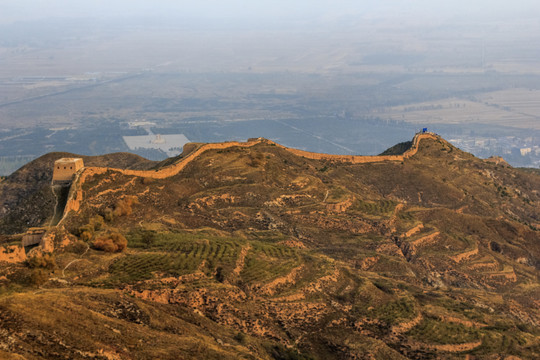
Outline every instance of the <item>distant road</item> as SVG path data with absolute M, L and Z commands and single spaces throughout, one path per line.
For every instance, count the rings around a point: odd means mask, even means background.
M 64 90 L 46 94 L 30 97 L 4 103 L 0 103 L 0 108 L 2 108 L 10 106 L 29 102 L 39 100 L 50 97 L 52 97 L 82 90 L 84 90 L 101 86 L 105 84 L 119 82 L 134 78 L 140 77 L 148 72 L 139 72 L 137 73 L 128 75 L 107 80 L 99 81 L 91 84 Z

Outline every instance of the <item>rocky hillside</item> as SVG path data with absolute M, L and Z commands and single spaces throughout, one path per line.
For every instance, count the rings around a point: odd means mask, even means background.
M 0 182 L 0 233 L 9 234 L 21 232 L 27 228 L 43 225 L 53 214 L 55 199 L 50 186 L 52 179 L 52 172 L 54 161 L 64 157 L 75 157 L 82 158 L 86 166 L 98 166 L 103 167 L 112 166 L 129 169 L 148 169 L 158 164 L 136 155 L 127 153 L 117 153 L 100 156 L 83 156 L 67 153 L 56 152 L 47 154 L 27 164 Z
M 169 174 L 165 177 L 112 169 L 87 169 L 73 187 L 65 218 L 49 234 L 57 249 L 52 256 L 31 257 L 25 264 L 0 264 L 0 334 L 0 354 L 6 357 L 49 358 L 169 359 L 188 358 L 317 359 L 428 359 L 433 358 L 506 359 L 540 358 L 540 175 L 477 159 L 436 136 L 410 143 L 417 148 L 411 156 L 401 156 L 403 145 L 388 151 L 391 161 L 380 158 L 369 160 L 302 155 L 266 140 L 249 144 L 202 148 L 200 144 L 180 158 L 162 164 L 152 171 Z

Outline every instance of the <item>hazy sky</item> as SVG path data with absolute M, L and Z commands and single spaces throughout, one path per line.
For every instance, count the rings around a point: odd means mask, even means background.
M 258 18 L 314 19 L 347 15 L 394 16 L 404 14 L 408 16 L 450 18 L 458 16 L 467 17 L 474 16 L 483 18 L 517 16 L 540 17 L 540 2 L 536 0 L 443 0 L 248 0 L 91 0 L 0 0 L 0 22 L 5 23 L 16 21 L 55 17 L 113 17 L 168 16 L 180 15 L 192 17 L 211 18 L 217 17 L 252 20 Z

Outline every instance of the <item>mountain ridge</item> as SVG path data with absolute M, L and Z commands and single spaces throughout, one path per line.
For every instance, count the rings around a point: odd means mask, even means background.
M 129 170 L 88 167 L 73 184 L 71 201 L 78 201 L 78 209 L 66 210 L 63 221 L 47 235 L 55 265 L 47 258 L 0 266 L 0 318 L 0 330 L 11 334 L 12 342 L 0 341 L 5 352 L 40 358 L 53 351 L 60 358 L 83 358 L 83 354 L 123 358 L 260 358 L 264 359 L 385 358 L 393 359 L 464 358 L 476 359 L 505 357 L 533 358 L 540 354 L 540 308 L 536 300 L 540 295 L 539 176 L 504 165 L 478 159 L 433 135 L 417 140 L 413 155 L 390 161 L 349 161 L 351 156 L 336 157 L 293 151 L 265 140 L 209 148 L 197 143 L 172 165 L 136 173 Z M 101 251 L 98 244 L 111 240 L 114 233 L 126 238 L 127 248 L 119 252 Z M 63 310 L 83 326 L 78 327 L 62 322 Z M 138 340 L 151 341 L 154 346 L 139 346 Z M 25 310 L 38 304 L 40 308 L 25 315 Z M 42 289 L 34 295 L 35 284 Z
M 194 160 L 203 153 L 210 150 L 222 150 L 234 147 L 251 147 L 263 143 L 273 146 L 279 147 L 295 155 L 316 160 L 327 160 L 335 162 L 345 162 L 355 164 L 374 163 L 388 161 L 401 161 L 415 155 L 418 150 L 418 145 L 422 139 L 441 139 L 432 133 L 420 133 L 415 135 L 410 148 L 401 155 L 379 155 L 373 156 L 351 155 L 338 155 L 310 152 L 286 147 L 264 138 L 251 139 L 246 142 L 239 142 L 235 141 L 218 143 L 210 143 L 201 145 L 196 147 L 182 155 L 179 160 L 170 165 L 152 170 L 136 170 L 106 167 L 85 167 L 80 175 L 77 175 L 74 180 L 74 185 L 77 190 L 69 198 L 64 212 L 75 211 L 79 209 L 81 193 L 80 186 L 84 181 L 86 176 L 91 176 L 111 171 L 119 172 L 125 175 L 156 179 L 161 179 L 174 176 L 181 172 L 190 162 Z

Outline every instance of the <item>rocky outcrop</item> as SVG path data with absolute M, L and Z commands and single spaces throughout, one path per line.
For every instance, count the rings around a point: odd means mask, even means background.
M 364 271 L 367 271 L 373 267 L 378 262 L 380 257 L 376 256 L 374 257 L 368 257 L 363 259 L 358 262 L 357 263 L 357 268 L 359 268 Z
M 504 165 L 509 166 L 509 165 L 502 157 L 498 156 L 492 156 L 484 161 L 489 162 L 496 164 L 497 165 Z
M 26 253 L 23 247 L 16 245 L 11 245 L 13 246 L 0 247 L 0 263 L 4 262 L 13 263 L 17 263 L 22 262 L 26 260 Z

